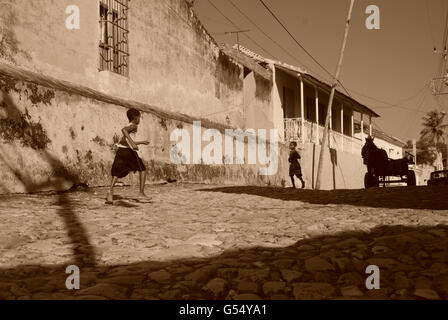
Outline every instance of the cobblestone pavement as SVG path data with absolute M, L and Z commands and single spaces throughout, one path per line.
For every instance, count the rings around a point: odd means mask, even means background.
M 448 187 L 394 188 L 323 192 L 274 188 L 248 187 L 222 187 L 186 184 L 148 186 L 148 193 L 153 194 L 153 204 L 144 204 L 129 200 L 134 192 L 129 188 L 118 188 L 116 193 L 125 198 L 113 206 L 105 205 L 106 188 L 74 193 L 0 196 L 0 299 L 321 299 L 448 299 Z M 65 286 L 67 265 L 79 265 L 81 273 L 81 290 L 68 291 Z M 368 290 L 365 285 L 367 265 L 377 265 L 380 269 L 381 290 Z

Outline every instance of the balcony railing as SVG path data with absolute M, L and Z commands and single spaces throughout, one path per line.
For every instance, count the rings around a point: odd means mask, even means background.
M 290 118 L 284 119 L 285 127 L 285 142 L 294 141 L 301 143 L 309 143 L 322 144 L 324 128 L 323 126 L 317 125 L 301 118 Z M 329 133 L 329 147 L 342 151 L 355 154 L 361 154 L 362 143 L 360 139 L 353 137 L 331 130 Z M 303 128 L 302 125 L 302 120 L 303 122 Z

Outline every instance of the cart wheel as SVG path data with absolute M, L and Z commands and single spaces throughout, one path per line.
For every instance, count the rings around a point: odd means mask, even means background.
M 369 173 L 366 173 L 364 178 L 364 182 L 365 188 L 369 188 L 378 187 L 379 186 L 379 182 L 377 178 L 373 175 Z
M 414 171 L 410 170 L 409 170 L 407 174 L 407 186 L 416 186 L 416 176 Z

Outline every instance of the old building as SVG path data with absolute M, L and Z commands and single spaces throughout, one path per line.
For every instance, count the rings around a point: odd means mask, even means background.
M 300 142 L 305 178 L 313 187 L 330 86 L 299 68 L 262 58 L 246 49 L 242 52 L 226 46 L 219 47 L 195 15 L 189 2 L 185 0 L 55 0 L 29 1 L 4 0 L 0 5 L 0 192 L 26 192 L 54 189 L 66 189 L 81 182 L 94 186 L 107 186 L 114 153 L 114 143 L 127 121 L 125 114 L 126 108 L 134 107 L 144 112 L 140 134 L 152 144 L 141 153 L 148 162 L 149 175 L 153 181 L 172 179 L 198 182 L 265 185 L 284 185 L 288 178 L 288 151 L 286 143 L 293 139 Z M 173 146 L 170 134 L 179 127 L 191 132 L 194 120 L 201 120 L 203 128 L 213 128 L 223 132 L 227 129 L 278 129 L 280 144 L 277 157 L 279 169 L 271 176 L 260 176 L 259 165 L 241 164 L 234 165 L 216 164 L 179 165 L 171 163 L 170 152 Z M 357 122 L 371 131 L 371 119 L 378 116 L 374 111 L 338 91 L 332 113 L 330 144 L 333 151 L 328 153 L 324 174 L 324 188 L 361 188 L 365 169 L 359 156 L 364 132 L 356 131 Z M 67 21 L 77 11 L 72 8 L 79 9 L 79 28 L 68 28 Z
M 254 62 L 266 68 L 272 72 L 271 104 L 269 109 L 272 126 L 279 129 L 280 139 L 286 143 L 293 141 L 298 142 L 304 156 L 302 162 L 307 179 L 314 185 L 319 154 L 323 136 L 325 121 L 331 88 L 331 84 L 325 82 L 301 68 L 263 57 L 245 48 L 240 46 L 240 51 Z M 362 180 L 366 169 L 361 158 L 361 149 L 367 136 L 373 136 L 378 147 L 385 149 L 391 159 L 398 159 L 403 158 L 403 147 L 405 143 L 374 128 L 371 120 L 380 116 L 374 111 L 340 91 L 336 91 L 330 116 L 329 145 L 331 151 L 326 158 L 323 184 L 325 189 L 338 188 L 361 188 L 363 184 Z
M 0 99 L 0 165 L 1 179 L 0 192 L 26 192 L 50 189 L 66 189 L 79 182 L 85 182 L 91 185 L 104 185 L 108 183 L 114 152 L 114 140 L 126 123 L 126 108 L 135 107 L 145 112 L 139 134 L 151 141 L 151 146 L 142 151 L 148 162 L 149 175 L 155 182 L 167 178 L 192 181 L 228 183 L 281 184 L 280 175 L 265 178 L 259 176 L 256 166 L 214 166 L 206 165 L 176 166 L 170 162 L 170 133 L 177 128 L 191 130 L 193 121 L 201 119 L 203 128 L 216 128 L 220 130 L 244 127 L 243 65 L 223 53 L 196 17 L 188 1 L 180 0 L 88 0 L 62 1 L 44 0 L 39 2 L 7 0 L 0 3 Z M 66 22 L 75 11 L 67 10 L 74 7 L 79 9 L 80 28 L 68 28 Z M 254 106 L 266 104 L 262 93 L 251 100 Z M 254 92 L 260 90 L 254 81 Z

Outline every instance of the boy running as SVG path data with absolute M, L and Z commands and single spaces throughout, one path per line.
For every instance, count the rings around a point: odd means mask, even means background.
M 135 137 L 140 121 L 141 115 L 139 111 L 135 109 L 131 109 L 127 111 L 127 116 L 130 122 L 129 125 L 122 129 L 123 136 L 118 145 L 118 149 L 111 169 L 112 179 L 111 185 L 106 199 L 107 203 L 113 203 L 113 189 L 117 180 L 126 177 L 131 172 L 139 171 L 140 189 L 140 197 L 146 200 L 150 200 L 151 198 L 147 196 L 144 191 L 146 179 L 146 167 L 136 151 L 139 150 L 138 145 L 148 145 L 150 141 L 134 141 L 131 135 Z

